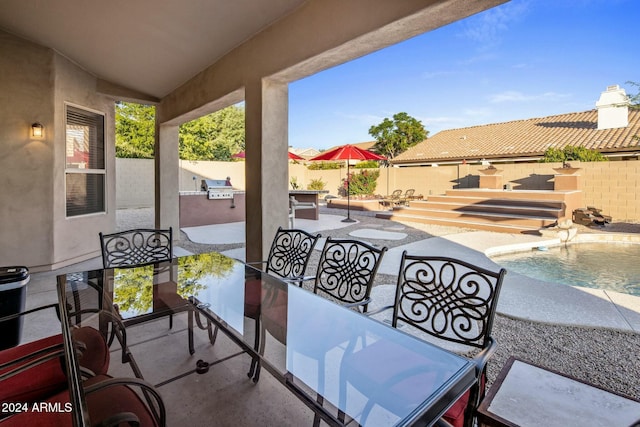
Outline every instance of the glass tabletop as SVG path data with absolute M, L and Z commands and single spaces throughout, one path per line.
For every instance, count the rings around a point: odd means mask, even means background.
M 123 318 L 133 323 L 148 317 L 184 307 L 191 301 L 200 312 L 217 323 L 260 358 L 262 363 L 273 373 L 316 399 L 316 394 L 363 425 L 410 425 L 414 423 L 429 424 L 474 383 L 474 365 L 464 358 L 411 336 L 296 286 L 286 283 L 218 252 L 177 258 L 172 261 L 144 267 L 100 270 L 66 275 L 65 280 L 69 296 L 66 301 L 83 300 L 84 307 L 91 298 L 93 307 L 108 306 L 112 300 Z M 75 296 L 93 293 L 93 297 Z M 102 297 L 96 296 L 96 290 L 101 291 Z

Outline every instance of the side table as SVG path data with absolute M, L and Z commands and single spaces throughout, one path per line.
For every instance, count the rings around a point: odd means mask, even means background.
M 640 421 L 640 401 L 610 392 L 560 373 L 548 370 L 511 357 L 505 365 L 478 408 L 478 418 L 479 426 L 500 427 L 563 427 L 576 426 L 629 427 Z

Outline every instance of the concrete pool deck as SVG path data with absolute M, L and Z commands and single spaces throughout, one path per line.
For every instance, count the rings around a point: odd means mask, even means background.
M 551 324 L 607 328 L 640 333 L 640 297 L 609 291 L 545 282 L 510 271 L 505 277 L 497 310 L 502 315 Z M 407 223 L 403 230 L 396 222 L 390 222 L 388 228 L 370 224 L 367 216 L 355 215 L 359 229 L 366 229 L 366 238 L 357 230 L 349 235 L 375 244 L 392 246 L 384 258 L 378 273 L 396 276 L 402 252 L 406 249 L 410 254 L 442 255 L 460 258 L 477 265 L 492 269 L 500 268 L 488 257 L 494 254 L 528 249 L 540 246 L 553 246 L 561 243 L 558 238 L 524 234 L 512 234 L 483 231 L 468 231 L 401 244 L 391 232 L 411 233 L 412 224 Z M 204 226 L 185 231 L 194 242 L 215 244 L 221 236 L 240 243 L 244 238 L 244 224 Z M 340 216 L 321 214 L 319 220 L 296 220 L 296 227 L 312 232 L 337 229 L 346 223 L 339 222 Z M 640 235 L 614 233 L 592 234 L 577 234 L 580 240 L 600 240 L 605 239 L 623 241 L 636 240 L 640 245 Z M 390 303 L 393 298 L 393 284 L 389 286 L 376 286 L 374 295 L 376 306 Z M 244 260 L 244 248 L 236 248 L 222 253 Z M 321 241 L 316 249 L 321 249 Z

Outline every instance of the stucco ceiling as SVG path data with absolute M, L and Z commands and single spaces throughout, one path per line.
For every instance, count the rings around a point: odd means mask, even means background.
M 0 0 L 0 29 L 55 50 L 101 79 L 159 98 L 169 93 L 238 45 L 303 4 L 305 0 L 104 0 Z

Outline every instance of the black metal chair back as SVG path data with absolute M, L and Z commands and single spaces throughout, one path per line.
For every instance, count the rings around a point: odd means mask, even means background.
M 307 267 L 314 247 L 321 234 L 313 235 L 302 230 L 296 229 L 284 229 L 280 226 L 277 231 L 271 246 L 265 269 L 265 273 L 276 275 L 283 278 L 301 278 L 305 273 Z
M 397 327 L 398 322 L 402 322 L 438 338 L 477 348 L 485 348 L 490 344 L 492 327 L 499 294 L 506 269 L 500 269 L 497 273 L 460 260 L 445 257 L 408 255 L 405 250 L 402 255 L 398 278 L 392 322 L 393 327 Z
M 374 279 L 384 254 L 387 250 L 386 246 L 380 249 L 363 242 L 355 240 L 327 238 L 318 264 L 314 288 L 314 293 L 321 294 L 326 294 L 344 304 L 353 306 L 358 305 L 363 305 L 363 312 L 367 312 L 367 306 L 370 301 L 370 294 Z
M 107 234 L 99 233 L 102 253 L 103 267 L 108 268 L 134 266 L 139 266 L 172 259 L 173 254 L 172 239 L 172 228 L 168 229 L 134 229 L 117 233 Z

